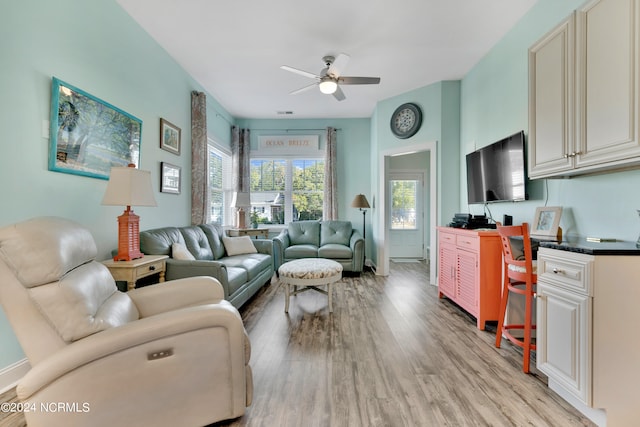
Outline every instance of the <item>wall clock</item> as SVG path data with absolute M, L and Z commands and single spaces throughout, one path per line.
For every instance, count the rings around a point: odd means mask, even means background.
M 390 123 L 391 130 L 396 137 L 402 139 L 408 138 L 414 135 L 420 128 L 422 120 L 422 113 L 418 105 L 411 103 L 405 103 L 398 107 L 391 116 Z

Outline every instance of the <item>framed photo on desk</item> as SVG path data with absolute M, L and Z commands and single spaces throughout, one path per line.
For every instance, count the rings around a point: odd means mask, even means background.
M 531 229 L 530 234 L 537 237 L 542 236 L 544 237 L 555 238 L 558 234 L 559 225 L 562 212 L 562 207 L 538 207 L 536 210 L 533 223 Z

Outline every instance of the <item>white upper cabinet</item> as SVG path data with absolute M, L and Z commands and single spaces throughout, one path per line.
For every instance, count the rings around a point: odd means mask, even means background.
M 640 165 L 640 141 L 638 131 L 638 0 L 595 0 L 587 3 L 546 35 L 529 49 L 529 178 L 535 178 L 574 175 Z

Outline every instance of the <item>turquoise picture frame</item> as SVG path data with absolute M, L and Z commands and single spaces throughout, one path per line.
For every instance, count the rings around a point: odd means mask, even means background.
M 52 85 L 50 128 L 49 170 L 54 171 L 108 180 L 111 168 L 115 166 L 126 166 L 131 163 L 139 168 L 142 127 L 142 121 L 128 113 L 53 76 Z

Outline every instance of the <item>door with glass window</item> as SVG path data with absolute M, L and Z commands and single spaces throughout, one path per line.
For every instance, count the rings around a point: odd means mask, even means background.
M 423 200 L 424 184 L 424 175 L 420 173 L 392 173 L 389 177 L 389 213 L 389 245 L 391 258 L 424 258 L 424 204 Z

